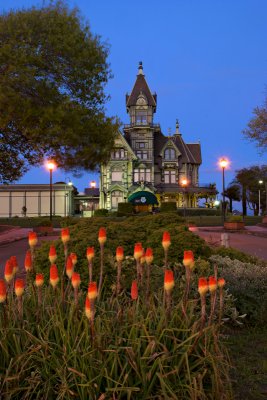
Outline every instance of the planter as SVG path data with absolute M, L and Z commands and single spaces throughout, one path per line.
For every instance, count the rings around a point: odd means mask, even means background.
M 265 216 L 263 216 L 262 223 L 267 224 L 267 215 Z
M 48 234 L 53 233 L 53 227 L 51 226 L 40 226 L 36 227 L 33 227 L 33 231 L 40 234 Z
M 224 222 L 224 228 L 227 230 L 241 230 L 245 229 L 245 225 L 244 222 L 238 221 L 239 222 L 235 221 L 231 222 L 230 221 L 228 222 Z

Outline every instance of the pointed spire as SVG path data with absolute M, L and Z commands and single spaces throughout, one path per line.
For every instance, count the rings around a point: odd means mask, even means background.
M 179 126 L 179 121 L 180 120 L 176 119 L 176 128 L 175 135 L 181 135 L 181 132 L 179 131 L 180 125 Z
M 144 75 L 143 70 L 142 60 L 141 62 L 140 60 L 138 70 L 138 75 Z

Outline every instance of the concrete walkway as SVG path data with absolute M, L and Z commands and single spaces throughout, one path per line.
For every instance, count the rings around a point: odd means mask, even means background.
M 212 246 L 221 246 L 221 237 L 222 233 L 227 233 L 229 238 L 229 246 L 233 248 L 237 249 L 245 253 L 259 258 L 267 261 L 267 228 L 259 226 L 247 226 L 244 231 L 238 231 L 232 232 L 226 231 L 221 227 L 194 227 L 190 228 L 190 230 L 205 240 L 209 244 Z

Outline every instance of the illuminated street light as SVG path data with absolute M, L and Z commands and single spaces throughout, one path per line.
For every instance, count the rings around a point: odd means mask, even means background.
M 261 205 L 261 192 L 259 187 L 259 209 L 258 213 L 259 217 L 261 214 L 261 207 L 260 209 Z M 263 184 L 263 181 L 261 180 L 260 179 L 258 183 L 261 185 Z
M 184 213 L 184 218 L 186 217 L 186 213 L 185 198 L 185 188 L 186 188 L 188 184 L 188 180 L 185 178 L 184 177 L 181 181 L 181 185 L 183 188 L 183 201 L 184 211 L 183 215 Z
M 51 160 L 47 162 L 47 167 L 50 173 L 50 221 L 52 221 L 52 175 L 53 171 L 56 167 L 56 166 L 55 162 Z
M 92 180 L 94 181 L 90 181 L 90 186 L 91 188 L 95 188 L 96 186 L 96 181 Z
M 227 159 L 223 158 L 221 160 L 220 158 L 219 164 L 222 169 L 223 187 L 223 196 L 222 211 L 222 215 L 223 223 L 224 225 L 225 219 L 225 168 L 228 166 L 229 162 Z

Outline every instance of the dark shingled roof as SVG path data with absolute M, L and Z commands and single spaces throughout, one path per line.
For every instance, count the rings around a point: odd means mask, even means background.
M 85 194 L 85 195 L 94 197 L 94 196 L 98 197 L 100 193 L 99 192 L 99 188 L 85 188 L 84 192 Z
M 188 143 L 187 146 L 191 152 L 193 156 L 196 161 L 197 164 L 201 164 L 202 163 L 201 148 L 200 143 Z
M 128 107 L 136 105 L 137 99 L 141 92 L 146 96 L 148 102 L 148 106 L 151 106 L 156 107 L 156 95 L 152 95 L 148 85 L 145 78 L 143 74 L 139 74 L 138 73 L 137 78 L 132 91 L 130 95 L 126 95 L 126 106 Z

